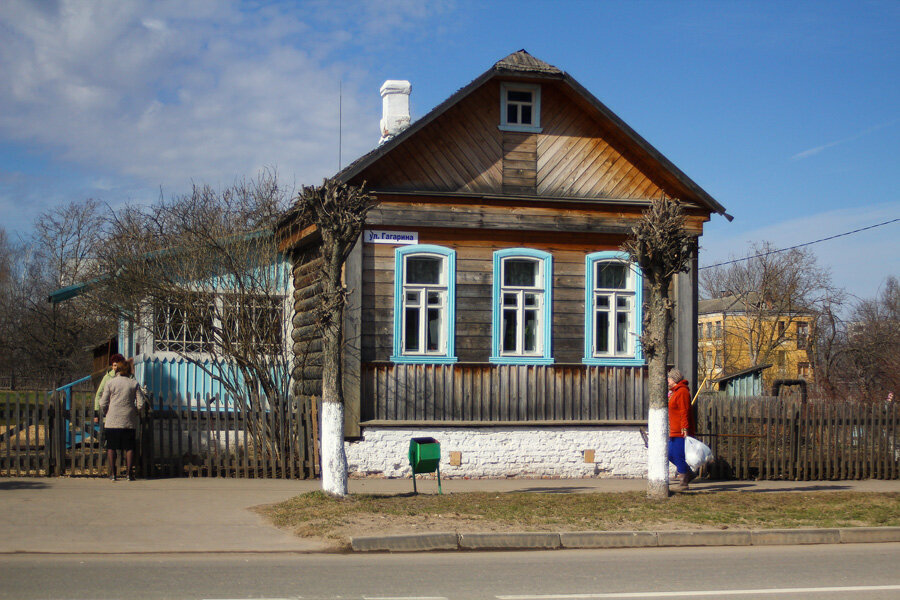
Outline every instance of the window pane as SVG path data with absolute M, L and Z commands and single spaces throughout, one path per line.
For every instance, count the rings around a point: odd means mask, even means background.
M 597 309 L 608 309 L 610 306 L 610 297 L 606 295 L 597 295 L 595 302 Z
M 598 353 L 604 354 L 609 352 L 609 313 L 605 312 L 597 312 L 595 318 L 595 351 Z
M 617 296 L 616 301 L 616 305 L 618 309 L 629 309 L 630 305 L 629 298 L 626 296 Z
M 428 351 L 439 351 L 441 321 L 440 314 L 441 310 L 432 308 L 428 310 L 428 317 L 427 338 L 426 342 Z
M 441 302 L 441 292 L 428 292 L 428 306 L 440 306 Z
M 521 117 L 520 124 L 529 125 L 532 123 L 532 107 L 526 104 L 521 106 Z
M 419 292 L 415 291 L 409 292 L 409 290 L 406 294 L 406 302 L 408 306 L 417 306 L 419 303 Z
M 616 341 L 616 353 L 624 353 L 628 351 L 628 337 L 630 330 L 630 313 L 626 312 L 617 312 Z
M 518 106 L 514 104 L 507 104 L 507 123 L 512 124 L 516 124 L 519 122 L 518 115 Z
M 527 307 L 533 307 L 537 305 L 537 299 L 536 294 L 530 293 L 524 295 L 524 305 Z
M 520 102 L 526 102 L 530 103 L 532 100 L 532 92 L 528 91 L 512 90 L 508 90 L 507 97 L 509 101 Z
M 405 338 L 404 342 L 406 351 L 419 351 L 419 312 L 417 308 L 407 308 L 405 312 Z
M 517 312 L 514 310 L 503 310 L 503 334 L 502 347 L 504 352 L 516 352 L 517 319 Z
M 524 316 L 525 323 L 524 340 L 524 352 L 535 352 L 537 347 L 537 324 L 538 322 L 537 311 L 533 310 L 526 310 Z
M 504 261 L 504 286 L 511 286 L 534 287 L 537 285 L 537 274 L 538 264 L 536 261 L 524 259 L 508 259 Z
M 429 257 L 408 257 L 406 265 L 406 282 L 412 284 L 412 283 L 425 284 L 437 284 L 441 283 L 441 259 Z
M 503 306 L 508 307 L 516 307 L 518 304 L 517 298 L 517 294 L 512 294 L 506 293 L 508 294 L 503 294 Z
M 599 289 L 626 289 L 627 285 L 627 265 L 620 263 L 600 262 L 597 266 L 597 270 L 595 287 Z

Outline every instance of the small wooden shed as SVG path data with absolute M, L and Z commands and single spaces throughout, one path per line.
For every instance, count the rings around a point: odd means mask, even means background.
M 763 365 L 757 365 L 716 379 L 712 381 L 718 391 L 728 396 L 739 396 L 743 397 L 756 396 L 760 396 L 764 394 L 763 371 L 773 365 L 765 364 Z

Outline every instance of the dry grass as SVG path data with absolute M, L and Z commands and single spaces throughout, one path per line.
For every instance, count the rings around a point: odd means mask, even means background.
M 438 495 L 355 495 L 343 500 L 332 499 L 319 491 L 298 496 L 282 503 L 258 509 L 277 526 L 301 535 L 331 539 L 345 545 L 351 536 L 447 531 L 587 531 L 706 529 L 753 529 L 872 526 L 900 526 L 900 493 L 824 492 L 798 493 L 697 492 L 676 495 L 663 502 L 649 500 L 642 492 L 583 494 L 504 493 L 469 493 Z

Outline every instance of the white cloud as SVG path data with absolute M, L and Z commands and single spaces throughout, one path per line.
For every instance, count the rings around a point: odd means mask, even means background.
M 776 248 L 785 248 L 818 240 L 900 218 L 900 201 L 830 211 L 801 218 L 773 223 L 764 227 L 742 232 L 734 232 L 734 226 L 714 221 L 701 239 L 701 267 L 745 256 L 752 242 L 770 241 Z M 820 264 L 830 268 L 834 283 L 855 296 L 872 298 L 888 275 L 900 276 L 900 220 L 890 224 L 808 246 L 815 254 Z
M 223 184 L 271 165 L 289 179 L 308 184 L 338 169 L 338 87 L 343 79 L 343 164 L 377 144 L 379 102 L 376 85 L 369 83 L 361 49 L 369 42 L 383 43 L 384 27 L 413 28 L 434 13 L 415 2 L 361 3 L 355 12 L 323 3 L 266 5 L 252 10 L 235 4 L 196 2 L 85 2 L 64 0 L 56 3 L 4 2 L 0 8 L 0 73 L 0 141 L 24 145 L 89 171 L 104 172 L 104 189 L 110 189 L 109 174 L 148 186 L 181 192 L 190 180 Z

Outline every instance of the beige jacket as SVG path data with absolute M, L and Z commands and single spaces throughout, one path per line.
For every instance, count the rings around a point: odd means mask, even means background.
M 147 403 L 147 398 L 135 379 L 125 376 L 117 375 L 105 383 L 100 402 L 100 407 L 105 416 L 104 423 L 105 428 L 111 429 L 115 428 L 136 429 L 139 424 L 139 410 Z

